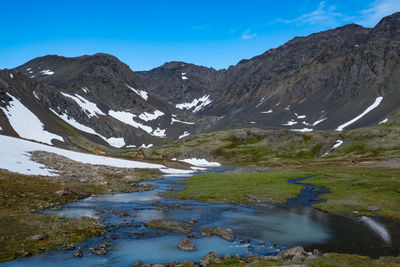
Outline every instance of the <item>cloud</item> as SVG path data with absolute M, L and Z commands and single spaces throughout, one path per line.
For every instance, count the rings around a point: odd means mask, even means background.
M 249 29 L 247 30 L 241 35 L 241 39 L 246 39 L 246 40 L 255 38 L 257 35 L 256 33 L 252 33 Z
M 336 6 L 332 5 L 330 6 L 326 6 L 325 1 L 319 2 L 319 4 L 317 9 L 310 13 L 304 14 L 294 19 L 288 20 L 280 19 L 277 21 L 289 24 L 296 24 L 300 26 L 305 25 L 316 25 L 332 27 L 341 25 L 345 21 L 349 20 L 349 18 L 345 16 L 341 13 L 336 11 Z
M 376 0 L 371 6 L 369 9 L 367 9 L 360 11 L 362 17 L 357 23 L 367 27 L 372 27 L 376 25 L 383 17 L 390 15 L 396 12 L 400 11 L 400 0 Z

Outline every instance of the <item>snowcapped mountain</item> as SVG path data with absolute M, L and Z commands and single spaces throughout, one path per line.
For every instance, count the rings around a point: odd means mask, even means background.
M 283 45 L 248 60 L 243 60 L 227 69 L 216 70 L 182 62 L 171 62 L 149 71 L 134 72 L 126 65 L 113 56 L 105 54 L 69 58 L 58 56 L 47 56 L 34 59 L 13 70 L 0 70 L 0 133 L 63 146 L 81 146 L 89 140 L 92 146 L 133 147 L 159 145 L 194 134 L 214 130 L 253 127 L 265 129 L 287 129 L 297 131 L 334 130 L 338 131 L 377 124 L 385 120 L 388 114 L 400 108 L 400 12 L 384 18 L 373 30 L 353 24 L 303 37 L 297 37 Z

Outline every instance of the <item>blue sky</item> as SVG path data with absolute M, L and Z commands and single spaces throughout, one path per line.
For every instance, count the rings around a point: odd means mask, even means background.
M 284 0 L 278 1 L 260 0 L 224 1 L 226 0 L 178 1 L 134 1 L 105 0 L 87 1 L 83 0 L 55 1 L 23 1 L 3 1 L 1 7 L 0 68 L 12 68 L 22 64 L 31 59 L 49 54 L 56 54 L 66 56 L 77 56 L 101 52 L 115 55 L 134 70 L 147 70 L 172 60 L 183 61 L 215 68 L 226 68 L 245 58 L 250 58 L 282 44 L 296 36 L 302 36 L 351 23 L 356 23 L 371 28 L 384 16 L 400 11 L 400 0 L 326 0 L 322 1 L 308 0 Z

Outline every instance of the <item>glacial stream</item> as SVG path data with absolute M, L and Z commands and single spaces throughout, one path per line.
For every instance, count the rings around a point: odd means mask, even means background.
M 45 253 L 0 264 L 0 266 L 27 266 L 31 267 L 56 266 L 130 266 L 137 261 L 145 263 L 165 263 L 174 260 L 181 262 L 185 260 L 197 262 L 210 251 L 214 251 L 221 255 L 228 253 L 232 255 L 274 255 L 284 248 L 300 245 L 310 249 L 317 248 L 324 252 L 331 251 L 346 253 L 355 253 L 373 256 L 392 255 L 400 254 L 399 232 L 400 225 L 383 219 L 352 216 L 343 216 L 327 214 L 310 207 L 313 201 L 318 201 L 318 194 L 304 202 L 309 205 L 297 205 L 294 199 L 283 205 L 261 204 L 241 205 L 207 203 L 189 200 L 181 200 L 163 197 L 162 192 L 183 190 L 183 185 L 176 184 L 190 176 L 165 176 L 160 180 L 146 182 L 158 186 L 155 190 L 143 192 L 97 195 L 75 202 L 64 205 L 61 210 L 45 210 L 46 214 L 63 216 L 72 218 L 87 216 L 100 219 L 106 227 L 106 235 L 92 238 L 75 245 L 82 248 L 84 255 L 81 259 L 73 256 L 75 250 L 54 249 Z M 151 229 L 145 226 L 146 222 L 155 219 L 172 219 L 181 223 L 187 223 L 192 218 L 196 218 L 195 229 L 190 235 L 190 239 L 197 249 L 193 251 L 181 251 L 177 246 L 186 236 L 162 230 Z M 234 241 L 230 242 L 218 237 L 202 237 L 198 231 L 207 227 L 227 227 L 233 229 L 235 237 Z M 89 249 L 105 243 L 111 243 L 110 251 L 104 255 L 89 254 Z M 301 195 L 310 193 L 305 186 L 297 200 L 303 200 Z M 310 188 L 315 192 L 325 192 L 315 187 Z M 223 172 L 228 169 L 216 169 L 212 172 Z

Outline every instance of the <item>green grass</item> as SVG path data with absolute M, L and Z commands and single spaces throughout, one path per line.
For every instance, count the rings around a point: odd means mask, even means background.
M 382 168 L 350 168 L 346 169 L 323 169 L 317 171 L 321 174 L 306 181 L 322 187 L 326 187 L 332 192 L 320 197 L 328 201 L 314 206 L 320 209 L 329 212 L 338 212 L 350 214 L 355 210 L 360 211 L 367 210 L 369 204 L 379 207 L 378 215 L 394 219 L 400 219 L 400 169 Z
M 354 211 L 358 211 L 362 214 L 369 215 L 375 215 L 367 211 L 369 205 L 374 205 L 380 209 L 375 214 L 400 221 L 400 169 L 382 168 L 355 168 L 338 168 L 334 169 L 322 168 L 315 168 L 307 170 L 280 171 L 276 172 L 239 174 L 231 173 L 216 173 L 193 176 L 189 180 L 185 181 L 186 187 L 182 192 L 168 194 L 168 196 L 184 199 L 193 199 L 211 202 L 236 202 L 245 203 L 259 200 L 267 202 L 284 202 L 288 199 L 293 197 L 300 192 L 301 186 L 288 183 L 287 179 L 309 176 L 315 176 L 306 181 L 321 187 L 328 188 L 332 192 L 320 196 L 328 202 L 313 205 L 318 209 L 329 212 L 350 214 Z
M 307 172 L 284 171 L 270 173 L 249 173 L 245 174 L 223 173 L 217 173 L 205 174 L 194 176 L 184 183 L 187 187 L 181 192 L 168 195 L 170 196 L 185 199 L 196 199 L 201 201 L 220 202 L 238 202 L 245 203 L 255 197 L 270 201 L 283 202 L 289 198 L 296 196 L 301 190 L 300 186 L 288 183 L 288 179 L 307 176 L 311 173 Z

